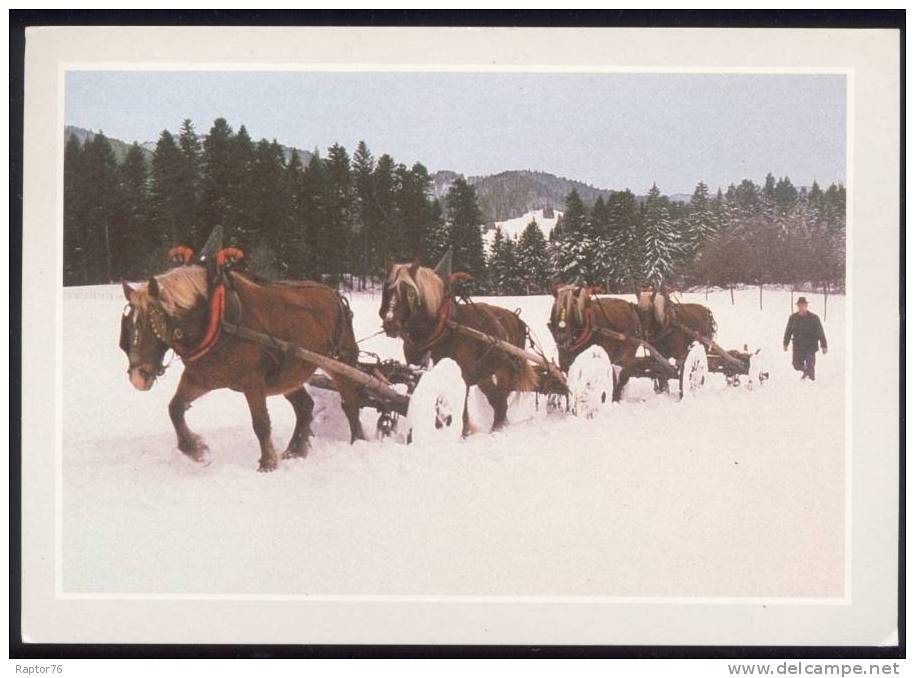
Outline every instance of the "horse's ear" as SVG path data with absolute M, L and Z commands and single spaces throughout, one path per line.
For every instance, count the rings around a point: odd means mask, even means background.
M 156 277 L 149 278 L 147 290 L 151 298 L 158 298 L 160 293 L 159 287 Z
M 558 291 L 562 285 L 562 284 L 557 282 L 552 285 L 552 289 L 551 290 L 554 297 L 554 298 L 558 298 Z
M 410 266 L 409 271 L 410 276 L 415 279 L 416 274 L 420 266 L 420 260 L 418 256 L 414 258 L 414 259 Z
M 599 286 L 591 286 L 590 290 L 590 294 L 599 295 L 599 294 L 603 294 L 605 293 L 603 287 L 598 285 Z
M 132 293 L 134 290 L 132 286 L 126 281 L 122 280 L 122 289 L 126 300 L 130 303 Z
M 395 263 L 391 256 L 387 256 L 385 262 L 385 270 L 388 275 L 393 268 Z

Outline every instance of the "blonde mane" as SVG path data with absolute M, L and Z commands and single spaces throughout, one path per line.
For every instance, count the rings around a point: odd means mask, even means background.
M 194 309 L 201 300 L 207 299 L 207 289 L 206 270 L 200 266 L 180 266 L 155 277 L 159 290 L 158 300 L 167 314 L 177 316 L 184 315 Z M 151 300 L 148 288 L 149 282 L 139 284 L 135 289 L 131 299 L 136 306 L 145 310 L 148 306 Z
M 581 288 L 574 285 L 564 285 L 556 289 L 556 298 L 555 303 L 557 316 L 559 311 L 565 310 L 567 318 L 574 311 L 575 318 L 580 321 L 583 317 L 587 296 L 581 292 L 576 296 L 575 291 Z
M 434 270 L 426 267 L 419 267 L 415 273 L 415 278 L 410 274 L 411 264 L 394 264 L 388 276 L 388 283 L 394 285 L 402 282 L 413 288 L 427 313 L 431 316 L 436 315 L 444 298 L 444 284 L 442 280 Z

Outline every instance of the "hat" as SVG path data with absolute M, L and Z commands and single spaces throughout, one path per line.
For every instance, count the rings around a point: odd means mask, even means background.
M 808 303 L 807 299 L 803 296 L 802 296 L 800 297 L 799 297 L 796 303 L 798 305 L 802 304 L 807 305 Z

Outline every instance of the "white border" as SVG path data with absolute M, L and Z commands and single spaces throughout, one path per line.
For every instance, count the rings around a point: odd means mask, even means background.
M 45 28 L 28 30 L 26 63 L 24 260 L 23 305 L 23 362 L 33 366 L 50 353 L 60 358 L 60 342 L 49 353 L 46 329 L 36 322 L 41 304 L 60 303 L 60 237 L 54 248 L 54 267 L 35 264 L 48 254 L 40 239 L 56 236 L 60 205 L 49 219 L 43 187 L 61 184 L 62 143 L 60 106 L 50 121 L 45 101 L 62 96 L 62 67 L 99 70 L 115 62 L 119 70 L 191 70 L 264 70 L 391 71 L 478 71 L 509 72 L 578 72 L 845 73 L 848 78 L 848 282 L 866 302 L 854 305 L 855 318 L 846 310 L 848 346 L 863 346 L 874 336 L 882 342 L 882 378 L 876 379 L 846 354 L 847 398 L 857 404 L 846 417 L 846 460 L 846 499 L 852 502 L 846 515 L 846 596 L 841 599 L 795 599 L 787 604 L 757 599 L 585 598 L 519 599 L 512 597 L 373 597 L 356 601 L 348 597 L 219 596 L 117 597 L 57 597 L 56 557 L 48 562 L 47 551 L 57 546 L 58 517 L 41 502 L 23 503 L 23 630 L 28 640 L 55 642 L 351 642 L 526 643 L 879 644 L 892 635 L 895 624 L 898 400 L 886 388 L 887 356 L 897 344 L 887 338 L 885 318 L 898 308 L 895 297 L 886 294 L 898 281 L 898 166 L 891 162 L 899 147 L 899 44 L 897 31 L 732 29 L 72 29 Z M 59 474 L 57 427 L 50 442 L 40 403 L 49 383 L 38 368 L 23 386 L 23 497 L 38 496 L 48 470 Z M 853 256 L 853 221 L 868 230 L 868 247 Z M 858 125 L 869 132 L 859 158 L 854 145 Z M 60 407 L 60 376 L 51 365 L 51 385 L 58 386 L 54 407 Z M 877 334 L 858 315 L 882 318 Z M 264 59 L 253 66 L 236 60 L 252 53 Z M 47 156 L 37 152 L 42 143 L 58 151 Z M 548 53 L 536 37 L 550 36 Z M 472 53 L 474 64 L 460 61 Z

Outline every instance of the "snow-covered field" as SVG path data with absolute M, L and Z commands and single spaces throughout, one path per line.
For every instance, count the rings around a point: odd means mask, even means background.
M 698 397 L 683 400 L 654 394 L 647 380 L 632 382 L 622 403 L 609 406 L 593 421 L 533 408 L 529 399 L 513 408 L 511 424 L 499 434 L 482 433 L 438 447 L 374 441 L 349 445 L 346 423 L 333 394 L 316 390 L 315 439 L 308 459 L 284 462 L 272 475 L 254 472 L 259 452 L 244 397 L 229 391 L 215 392 L 196 402 L 187 420 L 212 448 L 212 464 L 198 467 L 178 454 L 166 409 L 183 367 L 176 361 L 150 392 L 136 392 L 126 379 L 126 359 L 117 346 L 122 297 L 119 287 L 68 288 L 64 293 L 63 410 L 63 587 L 66 592 L 677 596 L 830 597 L 843 595 L 845 463 L 844 450 L 844 298 L 831 296 L 825 325 L 831 352 L 819 357 L 817 383 L 800 383 L 779 343 L 791 302 L 788 291 L 766 291 L 760 312 L 756 290 L 738 291 L 733 307 L 726 292 L 713 293 L 709 299 L 724 347 L 766 347 L 774 359 L 773 381 L 759 390 L 729 389 L 717 374 Z M 554 349 L 545 325 L 551 296 L 494 300 L 521 313 L 550 353 Z M 378 330 L 377 297 L 367 293 L 352 298 L 357 338 Z M 283 398 L 270 400 L 276 446 L 282 450 L 292 429 L 293 413 Z M 401 357 L 399 342 L 379 335 L 362 346 L 385 357 Z M 485 428 L 488 405 L 474 402 L 475 420 Z M 363 410 L 367 430 L 374 429 L 374 411 Z M 822 297 L 813 297 L 812 309 L 822 316 Z M 704 294 L 689 294 L 683 300 L 704 301 Z

